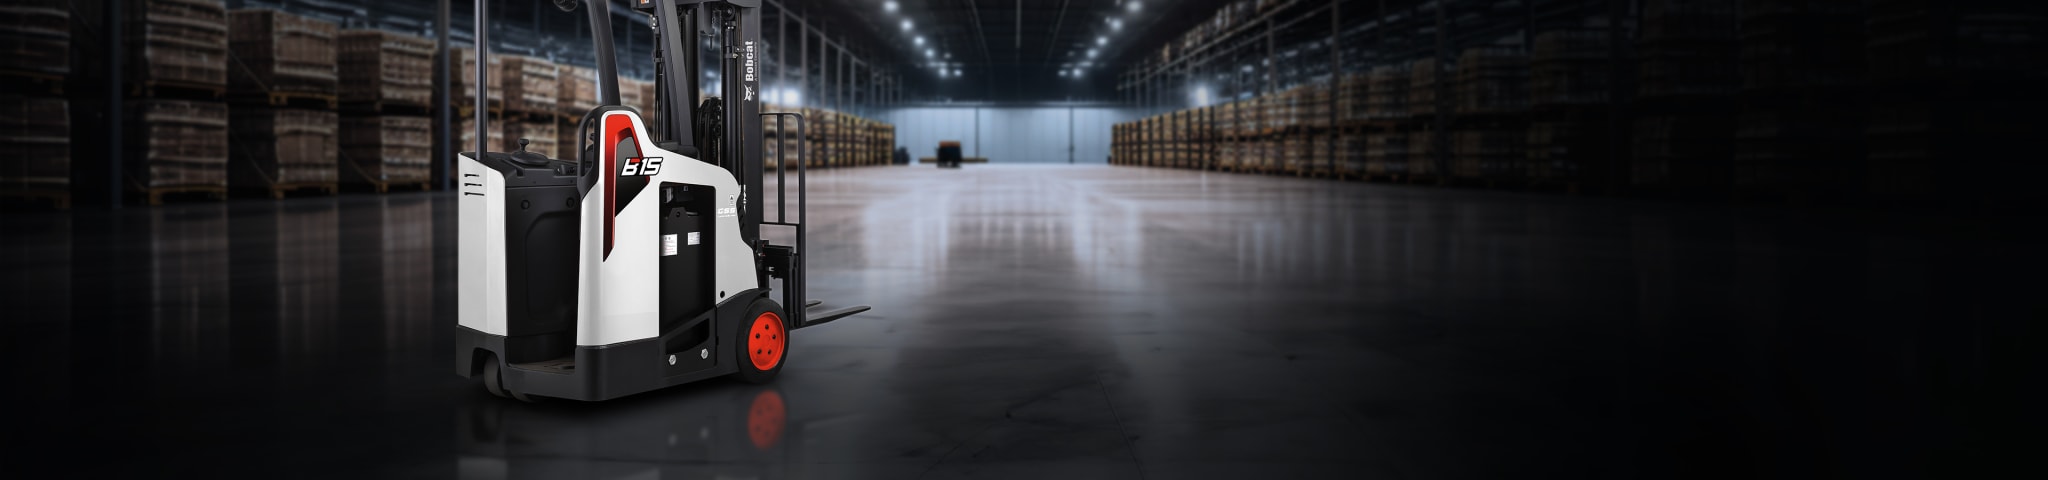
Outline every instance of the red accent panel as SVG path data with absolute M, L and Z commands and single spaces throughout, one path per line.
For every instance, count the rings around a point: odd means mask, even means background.
M 622 137 L 621 132 L 632 132 L 632 121 L 625 115 L 613 114 L 605 116 L 603 137 L 605 141 L 601 148 L 601 154 L 606 172 L 603 191 L 605 216 L 604 221 L 604 247 L 603 258 L 608 260 L 609 256 L 613 249 L 617 198 L 616 192 L 619 167 L 614 163 L 618 155 L 617 149 Z M 634 138 L 637 140 L 637 135 L 622 138 Z

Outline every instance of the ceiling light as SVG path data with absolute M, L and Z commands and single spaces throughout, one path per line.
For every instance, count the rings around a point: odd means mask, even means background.
M 1110 19 L 1110 25 L 1113 31 L 1119 31 L 1124 23 L 1119 19 Z
M 885 1 L 883 5 L 885 11 L 890 12 L 894 12 L 898 10 L 898 3 L 894 1 Z
M 962 75 L 962 71 L 961 70 L 956 68 L 952 72 L 953 75 L 957 77 L 958 76 Z
M 925 55 L 929 58 L 933 57 L 935 52 L 931 49 L 926 49 L 925 51 Z
M 913 27 L 913 23 L 910 19 L 906 19 L 901 22 L 900 26 L 903 31 L 910 31 Z
M 1142 7 L 1142 2 L 1134 0 L 1129 3 L 1129 11 L 1134 13 L 1140 11 Z
M 924 44 L 924 40 L 922 36 L 918 36 L 914 38 L 914 42 L 916 45 L 920 45 L 920 46 Z
M 1103 36 L 1098 36 L 1096 42 L 1097 46 L 1106 45 L 1107 38 Z
M 948 53 L 943 55 L 943 58 L 948 59 L 950 59 L 950 53 Z
M 1089 58 L 1093 58 L 1097 56 L 1098 52 L 1096 49 L 1091 49 L 1087 51 L 1087 55 Z

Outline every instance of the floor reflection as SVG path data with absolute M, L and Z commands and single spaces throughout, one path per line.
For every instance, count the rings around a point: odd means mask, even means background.
M 794 334 L 784 375 L 768 387 L 718 380 L 608 402 L 519 404 L 492 397 L 452 374 L 455 198 L 436 194 L 365 195 L 0 216 L 0 290 L 10 307 L 7 357 L 27 384 L 8 399 L 27 408 L 8 425 L 31 443 L 14 452 L 81 477 L 231 476 L 369 478 L 1146 478 L 1855 477 L 1987 476 L 2030 428 L 2041 394 L 2028 389 L 2042 364 L 2031 343 L 2042 238 L 1992 223 L 1914 214 L 1760 209 L 1143 169 L 974 166 L 966 169 L 880 168 L 812 172 L 811 294 L 828 302 L 873 304 L 873 312 Z
M 566 403 L 532 405 L 507 402 L 489 395 L 475 395 L 456 409 L 457 479 L 571 478 L 618 479 L 760 478 L 781 476 L 790 473 L 783 465 L 791 457 L 785 443 L 800 439 L 805 423 L 790 423 L 789 404 L 775 387 L 718 381 L 695 388 L 669 390 L 602 404 Z

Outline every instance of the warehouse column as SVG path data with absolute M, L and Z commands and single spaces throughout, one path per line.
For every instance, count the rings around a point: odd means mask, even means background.
M 1340 135 L 1339 112 L 1347 103 L 1343 97 L 1343 65 L 1341 53 L 1342 44 L 1341 11 L 1341 2 L 1332 2 L 1330 16 L 1331 22 L 1329 96 L 1331 102 L 1327 108 L 1329 136 L 1325 143 L 1326 153 L 1324 166 L 1333 178 L 1338 178 L 1336 165 L 1338 161 L 1337 154 Z
M 1434 61 L 1432 67 L 1436 71 L 1432 73 L 1435 105 L 1430 140 L 1433 166 L 1432 171 L 1438 178 L 1438 184 L 1449 184 L 1448 145 L 1448 136 L 1445 130 L 1449 121 L 1449 106 L 1450 82 L 1445 75 L 1450 58 L 1447 30 L 1446 0 L 1440 0 L 1435 4 L 1434 11 L 1436 25 Z
M 477 143 L 476 151 L 479 156 L 487 151 L 488 133 L 486 124 L 489 116 L 487 109 L 487 69 L 489 65 L 488 0 L 476 0 L 475 5 L 475 26 L 474 30 L 476 67 L 475 98 L 477 121 L 475 121 Z
M 436 52 L 434 68 L 434 85 L 433 96 L 435 105 L 434 160 L 430 173 L 430 181 L 444 191 L 453 189 L 452 176 L 448 173 L 453 170 L 454 144 L 452 133 L 451 91 L 449 47 L 451 12 L 451 0 L 439 0 L 436 21 Z
M 122 7 L 125 2 L 111 1 L 106 3 L 106 8 L 103 26 L 106 33 L 106 48 L 109 55 L 108 69 L 106 115 L 104 120 L 107 171 L 103 172 L 107 188 L 106 198 L 110 209 L 121 209 L 123 192 L 121 182 L 126 173 L 122 164 L 123 146 L 125 141 L 122 127 L 124 122 L 123 87 L 123 33 L 124 29 Z
M 783 53 L 786 43 L 787 9 L 777 4 L 777 40 L 773 46 L 776 66 L 776 80 L 775 84 L 777 89 L 788 89 L 787 78 L 787 68 L 786 57 Z M 775 98 L 778 104 L 786 102 L 786 99 L 780 97 L 779 94 L 772 96 L 764 92 L 763 96 L 769 98 Z

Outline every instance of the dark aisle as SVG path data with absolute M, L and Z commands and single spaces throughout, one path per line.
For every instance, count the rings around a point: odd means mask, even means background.
M 962 171 L 876 167 L 813 173 L 813 297 L 875 306 L 875 311 L 797 334 L 782 378 L 764 387 L 719 380 L 600 403 L 519 404 L 491 396 L 452 371 L 455 203 L 447 194 L 367 195 L 6 216 L 0 287 L 12 308 L 6 358 L 16 366 L 10 428 L 31 446 L 10 453 L 76 477 L 233 476 L 379 478 L 1843 478 L 2003 476 L 2003 460 L 2038 450 L 2038 432 L 2042 359 L 2029 351 L 2043 317 L 2040 238 L 2019 228 L 1914 215 L 1739 208 L 1127 168 L 974 166 Z

